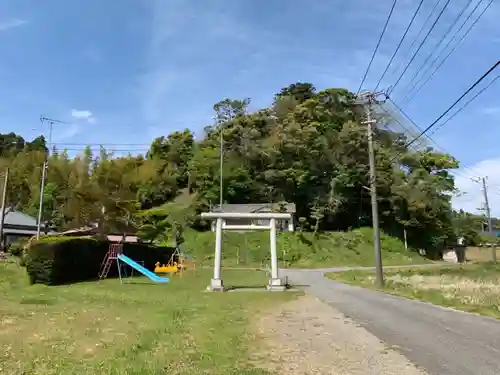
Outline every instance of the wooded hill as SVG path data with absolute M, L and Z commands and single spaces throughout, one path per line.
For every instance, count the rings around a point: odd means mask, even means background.
M 221 130 L 224 141 L 224 201 L 229 203 L 292 202 L 296 204 L 302 230 L 342 230 L 372 225 L 369 191 L 367 141 L 366 128 L 361 123 L 359 108 L 354 105 L 354 95 L 345 89 L 329 89 L 319 92 L 309 83 L 296 83 L 283 89 L 275 95 L 270 107 L 252 112 L 248 111 L 249 99 L 237 100 L 225 99 L 214 106 L 218 124 L 205 127 L 205 137 L 196 141 L 191 130 L 177 131 L 154 140 L 147 154 L 117 157 L 103 149 L 95 156 L 88 147 L 78 157 L 69 157 L 65 150 L 54 150 L 50 156 L 44 203 L 44 219 L 59 229 L 74 228 L 102 221 L 110 228 L 117 228 L 136 223 L 137 212 L 161 206 L 172 201 L 182 192 L 196 193 L 196 199 L 188 205 L 195 213 L 219 202 L 219 138 Z M 382 228 L 391 235 L 401 236 L 406 225 L 410 245 L 421 248 L 438 249 L 455 240 L 452 224 L 451 194 L 454 190 L 454 182 L 448 171 L 459 166 L 453 157 L 428 149 L 416 151 L 405 148 L 406 135 L 390 132 L 380 125 L 375 132 L 379 203 Z M 8 205 L 34 216 L 38 208 L 41 167 L 47 151 L 43 136 L 29 143 L 13 133 L 0 137 L 1 167 L 10 166 Z M 188 223 L 199 228 L 202 224 L 192 214 Z M 380 123 L 391 122 L 390 118 L 383 118 Z

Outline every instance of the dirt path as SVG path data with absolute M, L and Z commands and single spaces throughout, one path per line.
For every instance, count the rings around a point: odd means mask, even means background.
M 338 311 L 326 304 L 311 296 L 305 296 L 285 304 L 279 310 L 271 312 L 258 321 L 258 328 L 265 344 L 260 355 L 256 354 L 257 367 L 263 367 L 275 373 L 295 375 L 302 374 L 367 375 L 422 375 L 427 374 L 416 368 L 402 355 L 388 348 L 370 333 L 347 318 Z

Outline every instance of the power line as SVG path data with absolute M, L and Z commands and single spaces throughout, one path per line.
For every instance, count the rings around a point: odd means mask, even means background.
M 388 98 L 388 99 L 399 112 L 412 123 L 413 127 L 414 126 L 421 132 L 424 130 L 410 118 L 408 114 L 401 109 L 396 103 L 391 100 L 393 99 Z M 412 133 L 398 118 L 393 116 L 389 111 L 382 106 L 379 107 L 385 112 L 405 130 L 409 133 L 408 134 Z M 427 139 L 428 139 L 432 142 L 440 149 L 448 153 L 450 152 L 448 152 L 433 140 L 430 136 L 426 135 Z
M 102 151 L 109 152 L 146 152 L 150 150 L 145 148 L 140 149 L 140 148 L 135 149 L 125 148 L 121 149 L 115 148 L 108 148 L 110 149 L 105 149 Z M 65 149 L 57 150 L 58 154 L 59 153 L 66 151 L 71 151 L 82 152 L 86 149 L 78 148 L 63 148 Z M 101 150 L 99 149 L 91 149 L 92 152 L 98 152 Z
M 456 178 L 461 177 L 470 180 L 476 181 L 482 174 L 476 170 L 474 168 L 464 164 L 459 161 L 459 169 L 451 169 L 447 172 Z M 410 118 L 408 114 L 403 110 L 394 102 L 389 98 L 387 99 L 393 104 L 395 108 L 399 110 L 403 115 L 406 118 L 418 129 L 422 130 L 420 126 L 416 124 L 414 120 Z M 386 113 L 404 129 L 410 134 L 410 131 L 398 118 L 393 116 L 389 111 L 382 106 L 378 106 Z M 431 136 L 426 134 L 426 136 L 437 148 L 439 150 L 449 155 L 453 156 L 453 154 L 447 150 L 442 146 L 435 141 Z M 500 186 L 496 185 L 491 185 L 490 188 L 494 194 L 500 196 Z M 469 170 L 469 174 L 465 173 Z
M 469 104 L 481 94 L 494 84 L 500 77 L 500 75 L 496 76 L 491 82 L 477 93 L 455 112 L 442 123 L 434 129 L 431 135 L 434 134 L 453 118 L 461 112 Z
M 460 169 L 448 169 L 446 170 L 449 175 L 454 178 L 454 184 L 458 180 L 456 179 L 461 177 L 467 180 L 470 180 L 475 182 L 479 182 L 481 174 L 469 167 L 459 162 Z M 387 110 L 382 105 L 378 107 L 385 112 L 403 128 L 409 132 L 408 128 Z M 389 98 L 388 100 L 392 102 L 396 108 L 400 110 L 400 111 L 415 127 L 420 128 L 414 121 Z M 446 150 L 428 135 L 427 134 L 427 138 L 431 141 L 440 149 L 447 154 L 451 155 L 451 153 Z M 500 196 L 500 191 L 498 187 L 490 186 L 491 192 L 495 194 Z M 462 169 L 468 169 L 474 174 L 472 178 L 470 174 L 466 174 Z M 469 194 L 466 191 L 465 194 Z M 455 187 L 457 189 L 456 184 Z
M 405 104 L 408 104 L 421 90 L 434 76 L 436 73 L 443 65 L 455 50 L 460 46 L 462 42 L 492 4 L 494 0 L 490 0 L 489 2 L 480 14 L 470 26 L 454 47 L 453 47 L 441 62 L 432 72 L 424 82 L 419 86 L 417 90 L 413 92 L 407 100 Z M 455 39 L 479 6 L 484 0 L 480 0 L 476 5 L 464 22 L 454 35 L 448 42 L 441 52 L 418 81 L 416 85 L 418 85 L 424 78 L 427 72 L 431 70 L 434 65 L 439 59 L 443 53 Z
M 416 79 L 420 74 L 429 61 L 450 33 L 459 20 L 465 12 L 468 7 L 469 7 L 473 0 L 469 0 L 466 4 L 460 11 L 453 21 L 451 23 L 449 27 L 446 31 L 442 36 L 431 52 L 429 53 L 427 57 L 417 70 L 410 81 L 403 90 L 404 91 L 411 86 L 411 87 L 407 94 L 403 100 L 405 100 L 411 92 L 415 87 L 417 83 Z
M 481 82 L 493 71 L 500 65 L 500 61 L 498 61 L 485 73 L 472 85 L 450 106 L 435 120 L 416 137 L 405 146 L 408 147 L 423 136 L 441 120 L 445 116 L 471 91 Z M 395 160 L 400 154 L 399 154 L 391 160 Z
M 95 147 L 102 146 L 146 146 L 150 147 L 151 143 L 75 143 L 57 142 L 53 142 L 52 145 L 59 145 L 66 146 L 64 145 L 73 146 L 97 146 Z
M 397 0 L 394 0 L 388 16 L 385 23 L 381 34 L 379 38 L 374 51 L 371 57 L 370 61 L 366 70 L 364 74 L 361 82 L 357 91 L 356 96 L 359 94 L 368 74 L 377 52 L 379 47 L 387 28 L 387 26 L 390 20 L 394 10 Z
M 392 99 L 388 98 L 388 99 L 401 114 L 412 123 L 415 127 L 421 131 L 423 130 L 406 112 L 395 103 Z M 430 140 L 439 149 L 447 154 L 452 155 L 452 153 L 447 150 L 441 145 L 436 142 L 429 134 L 425 134 L 426 138 Z M 481 174 L 473 168 L 461 163 L 460 164 L 460 168 L 468 170 L 475 176 L 479 176 Z M 472 177 L 459 170 L 454 170 L 450 173 L 455 173 L 463 176 L 468 178 Z M 407 128 L 395 117 L 391 117 L 399 124 L 404 128 Z M 391 115 L 385 108 L 381 107 L 387 114 Z
M 441 17 L 445 10 L 448 6 L 451 0 L 447 0 L 447 1 L 429 30 L 417 49 L 401 74 L 398 78 L 396 82 L 391 88 L 388 93 L 389 96 L 394 90 L 397 86 L 408 69 L 418 54 L 420 50 L 425 43 L 430 34 L 431 33 Z
M 410 53 L 413 47 L 417 41 L 427 25 L 435 11 L 441 1 L 442 0 L 438 0 L 435 4 L 433 8 L 427 17 L 424 23 L 420 29 L 417 35 L 413 40 L 413 41 L 408 49 L 404 55 L 404 58 L 401 59 L 399 64 L 398 64 L 396 69 L 394 69 L 393 73 L 396 73 L 402 65 L 402 63 Z
M 474 180 L 480 176 L 481 176 L 481 173 L 474 169 L 474 168 L 459 162 L 459 169 L 448 170 L 451 175 L 457 175 L 464 178 Z M 390 98 L 388 99 L 398 111 L 414 125 L 418 129 L 422 131 L 422 128 L 402 109 Z M 404 129 L 410 132 L 406 126 L 396 117 L 395 117 L 386 109 L 382 106 L 378 106 L 386 113 Z M 446 153 L 452 155 L 449 151 L 439 144 L 429 135 L 425 134 L 428 139 L 435 144 L 437 148 Z M 491 185 L 490 187 L 495 189 L 494 193 L 500 196 L 500 186 Z M 463 169 L 467 170 L 471 172 L 471 174 L 466 174 Z
M 407 27 L 396 48 L 396 49 L 390 59 L 390 60 L 380 78 L 377 83 L 377 84 L 374 90 L 376 92 L 381 82 L 385 76 L 393 61 L 408 33 L 424 1 L 425 0 L 420 0 L 420 2 L 411 19 Z

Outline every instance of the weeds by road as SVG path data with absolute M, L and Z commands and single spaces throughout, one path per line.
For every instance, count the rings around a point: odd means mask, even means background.
M 454 308 L 465 311 L 493 317 L 500 318 L 500 312 L 498 307 L 500 303 L 500 265 L 486 263 L 488 264 L 473 264 L 461 266 L 448 266 L 427 268 L 401 269 L 395 269 L 385 270 L 385 286 L 381 291 L 409 298 L 421 300 L 440 305 Z M 376 290 L 375 283 L 374 271 L 347 271 L 338 273 L 330 273 L 326 276 L 331 279 Z

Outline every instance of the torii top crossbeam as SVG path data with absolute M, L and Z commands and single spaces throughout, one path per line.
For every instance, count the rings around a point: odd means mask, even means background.
M 272 212 L 266 213 L 263 212 L 259 213 L 242 213 L 220 212 L 207 212 L 205 213 L 201 213 L 201 218 L 210 218 L 215 219 L 219 218 L 224 219 L 235 219 L 239 218 L 260 219 L 271 219 L 284 220 L 291 219 L 291 213 L 276 213 Z

